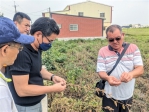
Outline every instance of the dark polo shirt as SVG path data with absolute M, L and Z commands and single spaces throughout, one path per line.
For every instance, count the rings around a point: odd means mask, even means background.
M 20 51 L 17 57 L 17 58 L 12 66 L 8 66 L 5 73 L 6 77 L 11 78 L 12 78 L 12 75 L 24 75 L 29 74 L 29 79 L 28 83 L 31 85 L 39 85 L 43 86 L 43 81 L 42 77 L 40 73 L 42 65 L 41 58 L 41 52 L 39 51 L 34 50 L 32 46 L 30 44 L 28 45 L 24 45 L 24 47 L 22 51 Z M 45 95 L 34 96 L 24 97 L 19 97 L 16 92 L 14 86 L 13 81 L 9 83 L 8 84 L 9 87 L 15 102 L 17 105 L 26 106 L 32 106 L 40 102 Z

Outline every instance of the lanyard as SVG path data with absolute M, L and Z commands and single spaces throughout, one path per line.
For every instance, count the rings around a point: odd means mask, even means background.
M 12 80 L 8 78 L 4 77 L 0 72 L 0 76 L 4 81 L 9 82 L 13 81 Z

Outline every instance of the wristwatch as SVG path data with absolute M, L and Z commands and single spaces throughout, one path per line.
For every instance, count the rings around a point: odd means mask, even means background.
M 51 79 L 51 81 L 53 81 L 53 77 L 56 75 L 52 74 Z

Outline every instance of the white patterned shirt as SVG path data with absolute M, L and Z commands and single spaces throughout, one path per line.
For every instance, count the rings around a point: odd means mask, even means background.
M 10 91 L 8 87 L 6 80 L 5 82 L 0 76 L 0 112 L 18 112 L 16 108 L 15 104 Z M 5 76 L 0 72 L 0 73 L 5 79 Z
M 114 76 L 115 78 L 120 79 L 122 73 L 125 72 L 129 72 L 133 70 L 135 66 L 140 65 L 142 66 L 143 65 L 142 58 L 140 52 L 140 51 L 136 45 L 134 44 L 130 44 L 124 55 L 120 61 L 117 66 L 112 72 L 110 75 L 110 76 Z M 119 86 L 110 86 L 110 84 L 106 81 L 104 90 L 105 90 L 106 95 L 108 98 L 111 97 L 117 100 L 125 100 L 130 98 L 134 95 L 133 94 L 135 83 L 135 79 L 133 79 L 127 83 L 122 82 Z M 107 73 L 112 69 L 116 62 L 119 56 L 116 53 L 116 52 L 110 49 L 109 46 L 104 46 L 106 47 L 103 47 L 99 50 L 97 62 L 97 72 L 104 71 Z M 124 48 L 122 48 L 120 53 L 121 53 Z

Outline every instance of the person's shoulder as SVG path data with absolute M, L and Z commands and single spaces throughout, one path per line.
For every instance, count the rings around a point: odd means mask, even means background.
M 30 62 L 31 58 L 29 57 L 31 57 L 29 52 L 28 52 L 25 50 L 24 49 L 27 49 L 24 47 L 23 50 L 19 52 L 17 56 L 16 60 L 15 60 L 13 65 L 10 66 L 12 67 L 13 66 L 14 67 L 19 66 L 18 67 L 22 65 L 23 67 L 24 63 L 25 63 L 27 62 L 25 61 Z M 18 64 L 19 64 L 20 65 L 18 65 Z
M 130 43 L 130 48 L 133 49 L 138 49 L 138 46 L 136 44 Z
M 134 47 L 138 47 L 137 46 L 136 44 L 130 43 L 130 46 Z
M 29 51 L 27 47 L 24 46 L 22 51 L 19 52 L 17 58 L 20 57 L 24 57 L 29 55 L 29 52 L 27 51 Z
M 105 56 L 108 52 L 109 54 L 109 50 L 108 46 L 104 46 L 101 48 L 100 49 L 98 53 L 98 55 L 103 56 Z
M 104 47 L 100 48 L 100 51 L 105 51 L 109 50 L 108 46 L 102 46 Z
M 29 52 L 30 50 L 30 48 L 28 48 L 32 45 L 23 45 L 23 50 L 20 52 L 24 51 L 22 52 Z
M 130 44 L 126 52 L 133 53 L 139 50 L 139 49 L 136 44 L 130 43 Z

